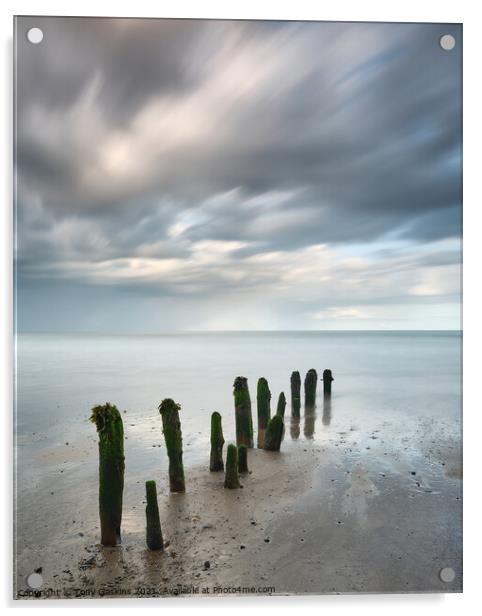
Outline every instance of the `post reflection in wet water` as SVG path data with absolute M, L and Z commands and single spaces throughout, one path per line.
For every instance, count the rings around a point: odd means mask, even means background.
M 329 396 L 324 396 L 323 403 L 323 407 L 322 424 L 325 426 L 329 426 L 331 422 L 331 413 L 332 409 L 331 402 L 331 397 Z
M 314 435 L 315 431 L 316 409 L 315 405 L 311 406 L 305 405 L 304 428 L 304 435 L 306 439 L 312 439 Z
M 290 435 L 292 439 L 292 440 L 296 440 L 299 438 L 300 434 L 300 418 L 298 417 L 291 417 L 290 430 Z
M 303 433 L 305 438 L 310 440 L 314 438 L 316 421 L 317 415 L 316 410 L 316 406 L 305 406 Z M 328 426 L 331 424 L 332 416 L 332 403 L 331 396 L 328 395 L 323 397 L 323 411 L 321 419 L 323 426 Z M 295 416 L 291 416 L 290 421 L 290 435 L 292 440 L 298 440 L 300 436 L 300 418 Z

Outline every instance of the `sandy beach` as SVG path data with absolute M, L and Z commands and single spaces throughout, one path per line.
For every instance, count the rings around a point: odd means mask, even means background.
M 419 420 L 405 426 L 403 433 L 396 423 L 379 418 L 369 422 L 335 421 L 331 404 L 294 422 L 287 415 L 285 437 L 280 454 L 256 449 L 249 450 L 249 474 L 241 477 L 242 489 L 229 491 L 223 487 L 223 473 L 209 473 L 207 447 L 206 462 L 186 469 L 186 494 L 169 494 L 166 470 L 151 472 L 158 485 L 160 514 L 166 549 L 162 552 L 149 552 L 145 546 L 144 483 L 146 472 L 126 472 L 121 547 L 101 548 L 95 475 L 74 486 L 83 460 L 96 460 L 96 435 L 87 442 L 74 440 L 52 450 L 40 450 L 38 463 L 43 466 L 43 484 L 52 489 L 36 500 L 34 491 L 17 518 L 18 573 L 15 594 L 18 598 L 111 597 L 201 595 L 383 592 L 452 592 L 461 591 L 461 452 L 451 424 Z M 125 412 L 126 464 L 129 470 L 129 440 L 137 431 L 149 435 L 154 463 L 164 454 L 157 417 L 147 417 L 131 425 Z M 43 585 L 40 594 L 30 590 L 24 581 L 33 570 L 41 571 Z M 443 567 L 452 567 L 456 575 L 453 583 L 443 583 L 438 576 Z M 310 438 L 315 430 L 323 433 L 322 439 Z

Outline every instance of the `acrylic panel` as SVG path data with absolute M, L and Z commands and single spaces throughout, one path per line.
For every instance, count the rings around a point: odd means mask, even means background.
M 461 342 L 462 28 L 460 24 L 305 22 L 43 17 L 15 18 L 15 411 L 14 596 L 18 599 L 262 595 L 345 593 L 460 592 L 462 588 Z

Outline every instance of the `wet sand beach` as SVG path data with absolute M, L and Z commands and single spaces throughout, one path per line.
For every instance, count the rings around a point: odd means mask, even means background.
M 294 422 L 287 417 L 285 439 L 280 454 L 256 449 L 249 451 L 250 474 L 241 476 L 242 490 L 226 490 L 223 486 L 224 473 L 210 473 L 207 463 L 186 470 L 186 494 L 169 494 L 167 473 L 153 473 L 158 485 L 161 523 L 167 547 L 164 552 L 149 552 L 145 547 L 144 474 L 126 473 L 122 547 L 104 549 L 98 544 L 100 533 L 97 509 L 96 481 L 86 479 L 74 489 L 68 480 L 51 482 L 57 487 L 36 505 L 33 498 L 18 535 L 24 540 L 19 560 L 18 591 L 28 590 L 23 581 L 33 569 L 42 568 L 44 587 L 60 592 L 60 596 L 136 596 L 174 594 L 223 594 L 254 592 L 278 594 L 297 593 L 458 591 L 461 587 L 461 480 L 460 451 L 449 428 L 421 423 L 404 434 L 385 420 L 366 429 L 355 424 L 333 431 L 325 408 L 325 413 L 311 413 Z M 96 459 L 95 437 L 87 447 L 68 443 L 61 452 L 44 452 L 53 476 L 68 474 L 84 455 Z M 314 441 L 290 440 L 292 435 L 314 430 L 320 423 L 327 435 L 319 445 Z M 451 566 L 457 574 L 453 584 L 444 584 L 439 578 L 440 568 Z M 161 456 L 157 446 L 153 454 Z
M 337 370 L 332 399 L 324 401 L 319 383 L 316 409 L 303 412 L 299 420 L 292 420 L 290 405 L 286 409 L 284 439 L 279 453 L 250 449 L 248 455 L 249 474 L 241 476 L 242 490 L 223 489 L 224 473 L 209 473 L 209 411 L 220 409 L 227 446 L 234 438 L 234 409 L 226 404 L 211 404 L 198 417 L 187 404 L 181 411 L 186 481 L 186 494 L 169 494 L 166 454 L 160 418 L 155 405 L 142 409 L 121 407 L 125 433 L 126 466 L 121 547 L 104 548 L 99 545 L 97 436 L 84 401 L 73 401 L 78 411 L 69 413 L 61 404 L 58 412 L 72 418 L 46 430 L 20 431 L 17 442 L 18 472 L 16 526 L 16 597 L 29 598 L 36 595 L 25 582 L 29 574 L 38 570 L 44 578 L 40 597 L 117 597 L 178 595 L 203 595 L 382 592 L 458 592 L 462 586 L 462 502 L 461 434 L 456 392 L 451 396 L 437 387 L 437 395 L 423 400 L 404 391 L 405 404 L 398 404 L 372 403 L 361 387 L 356 402 L 347 385 L 350 375 Z M 162 528 L 166 546 L 164 552 L 149 552 L 145 545 L 145 480 L 156 479 Z M 454 582 L 443 583 L 438 575 L 445 566 L 455 571 Z M 255 380 L 250 378 L 254 420 L 256 425 Z M 232 404 L 230 381 L 226 381 L 226 399 Z

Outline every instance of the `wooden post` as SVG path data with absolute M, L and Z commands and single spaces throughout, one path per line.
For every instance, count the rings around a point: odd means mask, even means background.
M 280 416 L 284 420 L 285 411 L 286 405 L 286 399 L 284 393 L 285 392 L 281 392 L 279 396 L 277 406 L 277 410 L 276 414 Z
M 224 487 L 231 489 L 235 489 L 240 487 L 238 472 L 238 458 L 237 447 L 233 444 L 229 444 L 227 448 L 226 467 Z
M 240 474 L 249 472 L 247 459 L 248 455 L 248 448 L 244 445 L 240 445 L 238 448 L 238 471 Z
M 248 447 L 253 447 L 253 428 L 250 396 L 246 377 L 237 377 L 234 382 L 234 391 L 233 391 L 235 407 L 236 437 L 237 445 L 245 444 Z
M 224 442 L 225 443 L 222 430 L 222 420 L 221 415 L 217 412 L 213 412 L 211 416 L 211 441 L 210 464 L 210 471 L 215 472 L 224 470 L 224 466 L 222 454 Z
M 163 540 L 160 522 L 157 495 L 156 485 L 155 481 L 151 480 L 146 482 L 146 502 L 146 539 L 147 547 L 151 550 L 163 550 Z
M 292 417 L 300 417 L 301 397 L 301 379 L 299 371 L 293 371 L 291 375 L 291 407 Z
M 99 508 L 101 531 L 101 543 L 105 546 L 114 546 L 121 542 L 121 527 L 125 461 L 124 454 L 124 438 L 122 418 L 117 408 L 113 405 L 107 403 L 103 405 L 93 406 L 90 419 L 96 426 L 99 437 Z
M 305 407 L 314 407 L 316 400 L 317 377 L 317 373 L 315 369 L 311 369 L 307 372 L 304 383 L 305 393 Z
M 264 449 L 271 451 L 279 451 L 281 443 L 283 433 L 284 423 L 282 417 L 279 415 L 275 415 L 270 421 L 267 428 L 266 432 L 265 443 Z
M 332 371 L 329 369 L 325 369 L 323 372 L 323 385 L 324 397 L 328 397 L 331 396 L 332 382 L 334 379 L 332 376 Z
M 267 380 L 263 376 L 258 380 L 257 387 L 257 411 L 258 423 L 257 448 L 263 448 L 266 428 L 271 416 L 270 406 L 271 392 L 270 392 Z
M 169 479 L 171 492 L 185 492 L 185 484 L 182 454 L 182 437 L 181 426 L 179 416 L 180 405 L 175 402 L 171 399 L 164 399 L 159 406 L 159 411 L 162 418 L 163 430 L 169 461 Z

